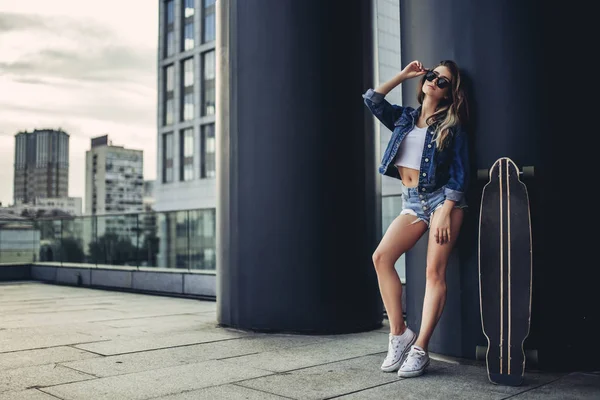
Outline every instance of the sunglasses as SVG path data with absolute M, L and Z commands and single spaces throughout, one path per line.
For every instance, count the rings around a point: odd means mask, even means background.
M 451 82 L 446 78 L 444 77 L 439 77 L 438 73 L 432 70 L 429 70 L 425 75 L 425 79 L 430 82 L 434 81 L 437 77 L 437 80 L 436 85 L 441 89 L 443 89 L 449 86 Z

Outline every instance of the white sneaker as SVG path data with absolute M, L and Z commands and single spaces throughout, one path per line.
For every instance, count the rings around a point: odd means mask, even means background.
M 406 359 L 400 368 L 398 372 L 398 376 L 404 378 L 415 377 L 423 374 L 425 370 L 428 366 L 430 362 L 429 354 L 421 348 L 413 345 L 408 353 Z
M 414 332 L 407 327 L 405 331 L 402 335 L 398 336 L 389 335 L 389 342 L 387 355 L 381 366 L 381 370 L 387 372 L 392 372 L 397 370 L 400 366 L 404 358 L 408 352 L 411 346 L 416 340 L 416 336 Z

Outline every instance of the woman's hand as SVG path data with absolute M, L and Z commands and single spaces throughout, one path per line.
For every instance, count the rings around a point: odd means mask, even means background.
M 450 214 L 443 211 L 441 208 L 436 214 L 433 223 L 433 227 L 434 235 L 438 244 L 442 244 L 448 243 L 451 239 L 450 232 L 451 234 L 450 225 L 451 219 Z
M 408 64 L 401 72 L 401 73 L 405 79 L 408 79 L 416 77 L 423 75 L 427 72 L 427 70 L 423 68 L 423 66 L 421 62 L 417 60 L 415 60 Z
M 410 63 L 400 72 L 393 77 L 393 78 L 377 87 L 374 91 L 385 96 L 393 89 L 404 81 L 404 80 L 412 78 L 423 75 L 428 71 L 425 70 L 420 62 L 415 60 Z

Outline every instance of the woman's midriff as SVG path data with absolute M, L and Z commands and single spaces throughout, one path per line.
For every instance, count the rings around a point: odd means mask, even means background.
M 419 172 L 418 170 L 401 166 L 397 166 L 398 171 L 400 175 L 402 182 L 405 186 L 410 188 L 418 186 Z

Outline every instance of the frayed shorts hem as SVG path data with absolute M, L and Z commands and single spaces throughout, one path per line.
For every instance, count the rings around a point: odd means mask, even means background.
M 416 207 L 412 203 L 412 208 L 406 207 L 401 210 L 400 215 L 410 215 L 415 216 L 418 218 L 410 224 L 419 223 L 417 222 L 421 221 L 425 222 L 428 229 L 430 226 L 430 220 L 433 213 L 443 206 L 445 202 L 445 198 L 444 200 L 439 201 L 431 211 L 421 212 L 423 213 L 417 213 L 414 208 Z M 461 202 L 457 202 L 454 207 L 455 208 L 463 209 L 468 208 L 467 204 L 463 201 Z M 408 203 L 413 196 L 409 196 L 406 190 L 402 200 L 407 201 L 407 205 L 409 205 Z M 437 196 L 443 196 L 443 189 L 442 189 Z

